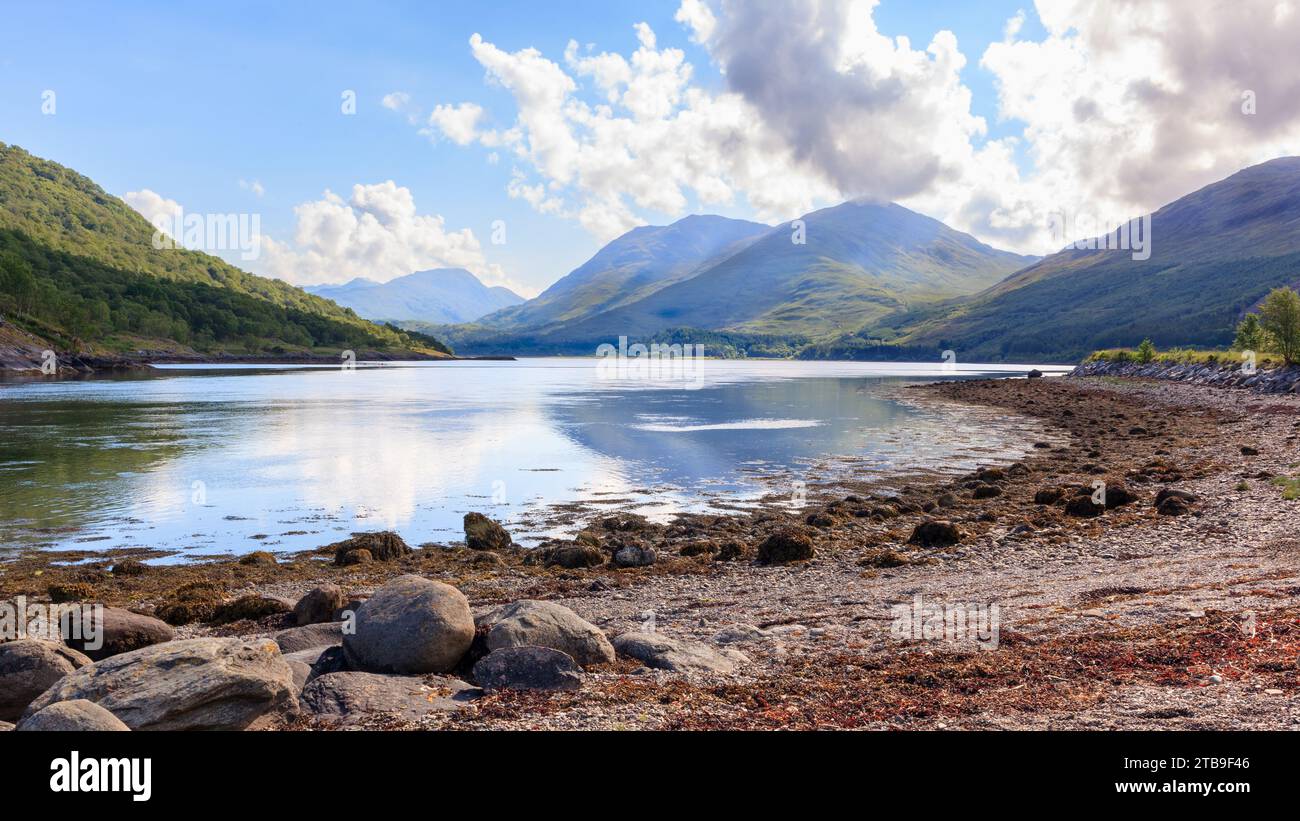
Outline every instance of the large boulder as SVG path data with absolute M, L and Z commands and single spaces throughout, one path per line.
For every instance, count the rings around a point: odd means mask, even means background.
M 548 647 L 528 646 L 498 648 L 478 661 L 473 668 L 474 679 L 485 689 L 540 690 L 575 690 L 581 687 L 581 670 L 568 654 Z
M 510 547 L 512 540 L 507 531 L 497 522 L 477 512 L 471 512 L 464 515 L 463 524 L 466 546 L 474 550 L 502 550 Z
M 314 678 L 305 687 L 301 696 L 303 707 L 326 722 L 350 723 L 372 716 L 389 716 L 412 721 L 431 714 L 454 711 L 464 708 L 482 692 L 459 679 L 437 676 L 397 676 L 358 672 L 333 672 Z
M 615 658 L 614 649 L 603 632 L 566 607 L 547 601 L 523 600 L 494 610 L 483 622 L 491 625 L 487 632 L 486 644 L 489 650 L 523 646 L 547 647 L 567 654 L 583 667 L 613 662 Z
M 57 702 L 85 699 L 101 705 L 133 730 L 239 730 L 266 726 L 278 716 L 295 712 L 297 703 L 292 671 L 273 641 L 266 639 L 245 641 L 237 638 L 199 638 L 169 642 L 118 655 L 77 669 L 40 695 L 26 710 L 27 717 Z
M 749 662 L 748 658 L 738 651 L 730 649 L 719 650 L 698 641 L 670 638 L 658 633 L 633 633 L 624 633 L 615 639 L 614 646 L 620 654 L 640 661 L 649 667 L 676 672 L 695 672 L 728 673 L 733 672 L 738 664 Z
M 82 699 L 57 702 L 46 707 L 26 718 L 15 728 L 19 731 L 73 731 L 77 732 L 130 731 L 129 727 L 110 712 L 94 702 Z
M 286 655 L 313 648 L 321 648 L 341 644 L 343 640 L 342 626 L 344 622 L 327 622 L 282 630 L 272 635 L 281 652 Z
M 21 716 L 27 706 L 57 682 L 82 667 L 91 664 L 91 659 L 79 652 L 56 642 L 36 639 L 19 639 L 0 644 L 0 720 L 12 721 Z
M 344 606 L 347 601 L 342 589 L 337 585 L 325 584 L 310 591 L 297 601 L 293 609 L 294 618 L 297 625 L 302 626 L 333 621 L 336 613 Z
M 469 649 L 474 637 L 474 622 L 468 602 L 460 591 L 448 585 L 413 575 L 404 575 L 393 579 L 378 590 L 356 611 L 356 633 L 343 635 L 343 644 L 348 663 L 353 669 L 373 672 L 411 674 L 440 673 L 452 670 Z
M 363 563 L 360 559 L 360 552 L 365 551 L 369 554 L 367 559 L 375 561 L 388 561 L 412 554 L 412 550 L 397 533 L 388 531 L 354 534 L 351 538 L 328 546 L 322 550 L 334 552 L 336 565 Z
M 757 559 L 762 564 L 778 564 L 804 560 L 812 558 L 814 554 L 814 548 L 812 540 L 807 533 L 798 528 L 784 527 L 766 537 L 757 547 Z
M 112 607 L 104 607 L 98 617 L 94 608 L 83 609 L 81 639 L 67 639 L 68 645 L 96 661 L 115 655 L 173 640 L 176 632 L 170 626 L 159 619 Z M 95 649 L 90 645 L 99 645 Z

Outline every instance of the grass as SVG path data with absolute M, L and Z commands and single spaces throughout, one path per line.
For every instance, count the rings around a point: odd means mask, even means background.
M 1156 363 L 1179 364 L 1214 364 L 1236 366 L 1242 364 L 1241 352 L 1226 350 L 1211 350 L 1187 348 L 1176 348 L 1156 353 L 1152 361 Z M 1115 348 L 1095 351 L 1084 362 L 1139 362 L 1134 348 Z M 1280 367 L 1285 364 L 1282 356 L 1276 353 L 1256 352 L 1256 368 L 1267 368 Z
M 1293 501 L 1300 499 L 1300 476 L 1291 477 L 1281 476 L 1272 478 L 1272 484 L 1281 488 L 1282 500 Z

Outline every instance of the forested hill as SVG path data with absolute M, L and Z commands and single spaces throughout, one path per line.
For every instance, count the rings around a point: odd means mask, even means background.
M 61 350 L 101 354 L 143 349 L 272 356 L 350 349 L 440 355 L 449 351 L 435 340 L 368 322 L 336 304 L 279 281 L 255 276 L 211 255 L 189 250 L 153 248 L 154 225 L 80 173 L 0 142 L 0 313 L 10 322 L 44 338 Z

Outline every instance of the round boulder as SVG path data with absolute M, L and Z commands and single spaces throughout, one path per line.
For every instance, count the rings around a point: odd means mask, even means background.
M 338 585 L 326 584 L 312 590 L 303 596 L 294 606 L 293 613 L 295 622 L 298 626 L 302 626 L 333 621 L 335 613 L 344 606 L 346 600 L 342 590 Z
M 56 642 L 33 639 L 18 639 L 0 644 L 0 720 L 12 721 L 21 716 L 26 707 L 64 677 L 91 663 L 91 659 L 79 652 Z
M 72 731 L 76 732 L 129 731 L 130 728 L 110 712 L 94 702 L 83 699 L 76 699 L 52 704 L 26 718 L 16 727 L 17 731 Z
M 343 644 L 348 663 L 357 670 L 381 673 L 423 674 L 447 672 L 454 668 L 468 650 L 474 638 L 474 620 L 467 600 L 461 592 L 452 586 L 413 575 L 404 575 L 393 579 L 378 590 L 356 612 L 355 633 L 344 634 Z
M 67 639 L 67 644 L 95 661 L 153 645 L 173 640 L 176 632 L 170 626 L 159 619 L 112 607 L 104 607 L 100 613 L 93 609 L 83 610 L 81 638 Z
M 615 658 L 614 649 L 604 633 L 569 609 L 552 602 L 529 600 L 522 600 L 495 610 L 485 619 L 485 623 L 490 623 L 486 643 L 489 650 L 525 646 L 547 647 L 566 654 L 583 667 L 612 662 Z
M 580 669 L 570 656 L 560 651 L 547 647 L 525 645 L 496 649 L 478 661 L 473 668 L 474 679 L 486 690 L 506 689 L 517 690 L 575 690 L 581 687 Z

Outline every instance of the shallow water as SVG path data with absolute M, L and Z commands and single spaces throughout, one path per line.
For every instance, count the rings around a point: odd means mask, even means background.
M 539 512 L 550 505 L 586 501 L 638 508 L 655 517 L 740 503 L 831 471 L 965 470 L 979 461 L 1017 456 L 1027 444 L 1022 428 L 957 408 L 914 405 L 898 394 L 903 383 L 1025 373 L 1027 366 L 965 366 L 954 372 L 935 365 L 709 360 L 675 368 L 611 368 L 587 359 L 554 358 L 500 362 L 396 363 L 360 368 L 164 367 L 143 375 L 77 381 L 0 383 L 0 546 L 62 549 L 161 548 L 197 555 L 309 549 L 361 530 L 395 529 L 411 544 L 459 540 L 461 516 L 472 509 L 529 528 L 523 536 L 541 537 Z

